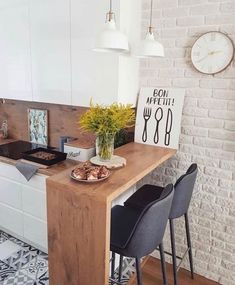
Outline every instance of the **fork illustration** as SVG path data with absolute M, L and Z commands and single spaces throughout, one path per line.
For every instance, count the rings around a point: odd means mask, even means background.
M 144 126 L 143 134 L 142 137 L 142 141 L 145 142 L 147 141 L 147 124 L 149 119 L 150 119 L 152 111 L 152 109 L 148 107 L 145 107 L 143 113 L 143 117 L 145 121 Z

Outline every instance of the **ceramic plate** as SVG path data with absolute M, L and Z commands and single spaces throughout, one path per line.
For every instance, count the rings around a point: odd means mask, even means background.
M 95 180 L 85 180 L 76 178 L 73 174 L 73 172 L 72 170 L 70 177 L 75 180 L 79 182 L 90 183 L 94 183 L 106 180 L 110 175 L 112 173 L 109 171 L 108 175 L 106 177 Z

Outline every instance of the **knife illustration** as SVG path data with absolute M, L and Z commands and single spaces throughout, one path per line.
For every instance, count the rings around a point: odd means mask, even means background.
M 166 126 L 165 133 L 165 138 L 164 142 L 166 146 L 169 146 L 171 137 L 170 134 L 172 129 L 173 117 L 172 111 L 169 107 L 167 114 Z

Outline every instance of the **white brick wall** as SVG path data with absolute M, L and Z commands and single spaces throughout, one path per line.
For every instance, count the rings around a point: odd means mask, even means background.
M 214 76 L 203 75 L 194 70 L 190 61 L 190 49 L 193 43 L 201 33 L 213 30 L 221 31 L 226 33 L 235 41 L 235 0 L 154 0 L 154 23 L 156 27 L 159 39 L 164 45 L 166 49 L 166 57 L 162 59 L 154 59 L 142 60 L 141 64 L 140 79 L 141 86 L 162 85 L 168 87 L 172 86 L 186 89 L 185 105 L 183 110 L 182 127 L 179 150 L 176 156 L 145 178 L 142 183 L 148 182 L 163 185 L 169 182 L 174 182 L 176 178 L 183 173 L 193 161 L 199 164 L 199 173 L 190 209 L 190 217 L 195 267 L 196 272 L 225 285 L 235 285 L 235 279 L 235 89 L 235 60 L 227 70 Z M 183 227 L 183 220 L 177 220 L 176 236 L 178 252 L 182 253 L 186 242 Z M 142 35 L 144 35 L 148 21 L 150 0 L 143 0 L 143 22 Z M 169 238 L 167 232 L 165 244 L 169 248 Z M 187 262 L 184 267 L 188 268 Z

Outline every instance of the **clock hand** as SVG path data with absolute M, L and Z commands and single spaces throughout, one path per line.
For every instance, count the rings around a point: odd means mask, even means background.
M 204 60 L 208 57 L 209 54 L 205 56 L 196 62 L 198 63 Z
M 217 54 L 223 52 L 220 50 L 216 51 L 212 51 L 208 54 L 211 55 Z
M 209 56 L 213 56 L 214 55 L 223 52 L 220 50 L 216 51 L 212 51 L 208 53 L 209 54 L 205 56 L 198 61 L 197 62 L 199 63 L 204 60 Z

